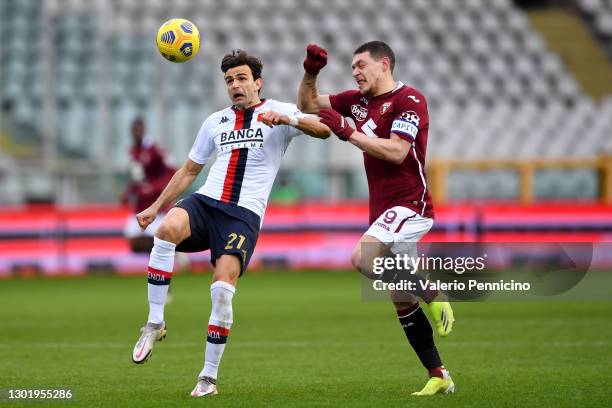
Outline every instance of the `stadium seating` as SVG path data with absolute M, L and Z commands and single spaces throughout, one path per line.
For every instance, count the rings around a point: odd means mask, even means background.
M 42 130 L 42 110 L 47 94 L 54 100 L 51 111 L 57 115 L 58 152 L 68 158 L 101 159 L 101 152 L 108 151 L 118 172 L 126 165 L 129 123 L 136 114 L 146 117 L 149 131 L 164 143 L 178 162 L 185 156 L 204 117 L 228 103 L 218 67 L 221 56 L 233 48 L 243 48 L 264 58 L 264 96 L 282 100 L 295 101 L 305 45 L 316 41 L 330 50 L 330 64 L 320 75 L 319 90 L 330 93 L 355 87 L 350 74 L 351 53 L 359 43 L 373 39 L 388 40 L 397 54 L 396 77 L 423 90 L 430 103 L 431 127 L 428 155 L 433 158 L 484 158 L 593 157 L 612 150 L 612 96 L 597 104 L 581 91 L 577 82 L 510 0 L 391 0 L 380 3 L 369 0 L 334 1 L 262 0 L 244 1 L 162 1 L 116 0 L 89 2 L 74 0 L 8 0 L 0 2 L 0 31 L 6 43 L 1 52 L 0 97 L 18 100 L 20 115 L 30 118 Z M 366 191 L 360 155 L 352 146 L 335 141 L 322 143 L 300 140 L 289 151 L 283 169 L 316 168 L 333 172 L 349 172 L 357 182 L 357 197 Z M 161 21 L 180 15 L 197 23 L 202 34 L 201 56 L 185 64 L 170 64 L 157 55 L 154 38 Z M 494 186 L 516 186 L 515 175 L 502 172 L 464 180 L 457 174 L 451 195 L 481 196 L 482 192 L 501 198 L 514 195 Z M 608 0 L 578 0 L 579 7 L 594 18 L 602 35 L 612 36 L 612 6 Z M 582 174 L 563 178 L 575 196 L 584 190 Z M 540 195 L 554 190 L 543 175 L 536 183 Z
M 588 18 L 592 20 L 594 27 L 598 33 L 607 44 L 611 52 L 612 50 L 612 1 L 608 0 L 578 0 L 577 3 L 578 7 L 586 14 Z

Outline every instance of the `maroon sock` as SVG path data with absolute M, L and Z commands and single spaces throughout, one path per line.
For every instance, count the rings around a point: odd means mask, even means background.
M 439 366 L 441 367 L 434 368 L 429 370 L 429 377 L 435 377 L 444 378 L 444 366 Z

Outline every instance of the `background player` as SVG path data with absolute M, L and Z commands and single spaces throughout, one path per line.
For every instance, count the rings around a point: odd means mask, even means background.
M 157 218 L 143 232 L 138 224 L 135 215 L 150 206 L 160 194 L 176 170 L 167 163 L 165 153 L 162 148 L 145 136 L 145 124 L 141 118 L 136 118 L 132 123 L 131 127 L 132 145 L 129 152 L 130 158 L 129 169 L 130 181 L 122 197 L 122 202 L 130 204 L 133 212 L 127 219 L 124 233 L 133 252 L 142 253 L 149 253 L 153 247 L 153 237 L 157 228 L 161 223 L 168 208 L 161 209 Z
M 232 105 L 209 116 L 203 124 L 185 163 L 174 175 L 162 193 L 152 205 L 137 215 L 140 226 L 145 228 L 154 221 L 160 209 L 177 198 L 195 179 L 212 153 L 216 152 L 217 156 L 203 187 L 177 204 L 168 214 L 156 232 L 148 270 L 149 318 L 133 351 L 133 362 L 142 363 L 150 356 L 154 342 L 165 338 L 164 305 L 172 274 L 175 252 L 192 252 L 210 249 L 214 271 L 211 295 L 212 308 L 209 321 L 204 366 L 198 377 L 198 381 L 191 395 L 195 397 L 217 394 L 216 382 L 220 362 L 233 320 L 232 300 L 238 279 L 247 267 L 255 246 L 267 201 L 282 158 L 292 138 L 303 132 L 315 137 L 327 138 L 331 130 L 314 118 L 307 118 L 292 104 L 260 99 L 262 62 L 243 51 L 236 51 L 223 57 L 221 68 Z
M 395 56 L 390 47 L 382 41 L 372 41 L 359 46 L 353 55 L 352 74 L 359 89 L 346 91 L 335 95 L 319 95 L 316 85 L 316 77 L 327 62 L 327 51 L 314 44 L 309 45 L 304 63 L 305 72 L 299 91 L 299 106 L 304 112 L 320 114 L 321 119 L 340 139 L 351 143 L 364 151 L 364 161 L 370 193 L 370 226 L 352 251 L 352 263 L 362 273 L 371 278 L 373 258 L 392 253 L 409 253 L 416 257 L 416 244 L 432 227 L 434 214 L 425 174 L 425 160 L 429 123 L 427 104 L 424 96 L 417 90 L 393 79 Z M 399 320 L 408 339 L 423 365 L 428 369 L 430 378 L 424 389 L 412 395 L 432 395 L 438 393 L 453 393 L 454 385 L 441 360 L 434 342 L 432 329 L 415 296 L 391 293 Z M 439 334 L 445 336 L 451 331 L 454 318 L 448 302 L 433 302 L 428 298 Z M 344 116 L 354 119 L 357 131 L 350 126 Z

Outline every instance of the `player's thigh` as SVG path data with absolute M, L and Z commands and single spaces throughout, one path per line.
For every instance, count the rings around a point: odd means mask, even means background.
M 155 236 L 161 239 L 177 244 L 183 241 L 191 235 L 191 232 L 189 220 L 189 215 L 185 209 L 178 207 L 174 207 L 168 212 L 163 221 L 156 231 Z
M 362 270 L 367 271 L 372 265 L 375 258 L 386 255 L 399 237 L 395 234 L 400 230 L 407 220 L 416 215 L 414 212 L 404 207 L 400 207 L 396 206 L 385 211 L 375 220 L 362 237 L 353 251 L 352 258 L 354 265 Z
M 411 257 L 418 257 L 417 244 L 431 229 L 433 225 L 433 219 L 423 217 L 415 213 L 414 215 L 407 218 L 405 220 L 394 233 L 394 243 L 391 249 L 392 254 L 406 254 Z
M 351 260 L 354 267 L 367 277 L 374 279 L 379 277 L 373 273 L 374 260 L 379 257 L 385 256 L 389 251 L 390 244 L 382 242 L 379 238 L 369 235 L 366 233 L 360 239 L 352 251 Z
M 238 267 L 239 277 L 245 272 L 255 248 L 258 237 L 259 229 L 259 222 L 257 218 L 249 219 L 245 217 L 238 218 L 220 211 L 215 211 L 214 216 L 210 221 L 211 237 L 210 241 L 211 261 L 215 267 L 215 270 L 219 269 L 218 261 L 224 257 L 229 256 L 223 264 L 225 268 L 229 262 L 232 266 L 232 275 L 234 270 L 235 260 L 239 261 Z

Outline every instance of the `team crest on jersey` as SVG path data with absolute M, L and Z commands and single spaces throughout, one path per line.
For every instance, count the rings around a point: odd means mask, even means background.
M 360 98 L 360 102 L 365 105 L 368 105 L 369 102 L 367 98 L 363 96 L 361 97 Z
M 391 107 L 392 106 L 392 102 L 386 102 L 381 106 L 380 113 L 382 115 L 384 115 Z
M 367 109 L 355 104 L 354 104 L 352 105 L 351 106 L 351 112 L 357 121 L 364 121 L 368 114 L 368 110 Z

